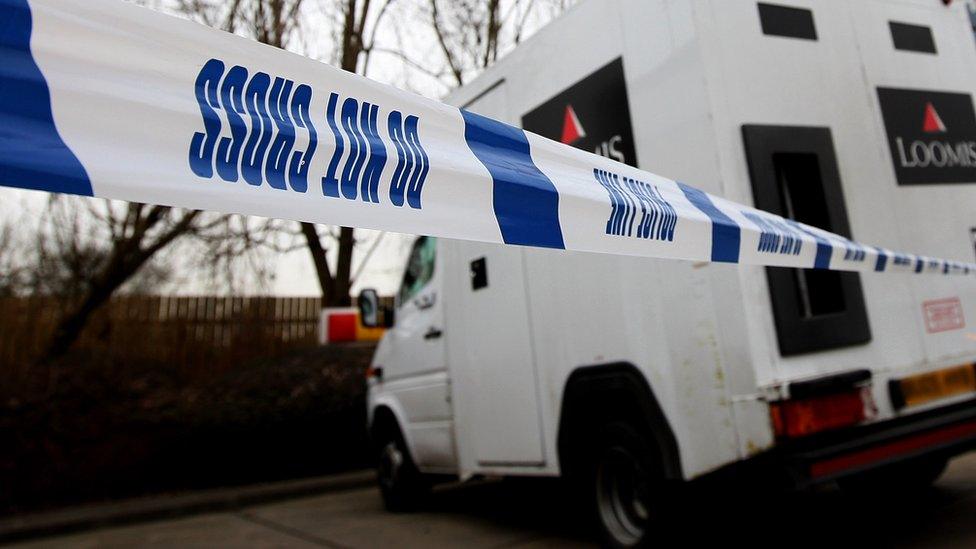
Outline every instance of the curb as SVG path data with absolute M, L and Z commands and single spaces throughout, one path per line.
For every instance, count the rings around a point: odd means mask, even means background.
M 372 485 L 375 481 L 375 474 L 371 469 L 340 474 L 240 487 L 202 490 L 184 494 L 143 497 L 102 504 L 88 505 L 57 511 L 17 516 L 0 520 L 0 544 L 37 537 L 48 536 L 114 525 L 119 525 L 162 518 L 170 518 L 206 512 L 236 509 L 261 503 L 301 496 L 354 489 Z

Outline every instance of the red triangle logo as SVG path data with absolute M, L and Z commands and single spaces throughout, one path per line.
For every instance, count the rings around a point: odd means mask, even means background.
M 583 129 L 575 112 L 571 105 L 567 105 L 565 110 L 563 126 L 560 141 L 564 144 L 572 144 L 586 136 L 585 130 Z
M 945 133 L 947 130 L 945 125 L 931 102 L 926 103 L 923 126 L 923 131 L 926 133 Z

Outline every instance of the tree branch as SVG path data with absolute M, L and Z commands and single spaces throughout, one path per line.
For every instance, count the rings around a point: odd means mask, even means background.
M 431 12 L 431 23 L 439 44 L 458 87 L 464 85 L 463 74 L 457 63 L 454 55 L 448 46 L 443 32 L 438 9 L 437 0 L 430 0 Z

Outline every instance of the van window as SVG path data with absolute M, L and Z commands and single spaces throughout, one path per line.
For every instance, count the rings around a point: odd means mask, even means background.
M 816 227 L 832 230 L 819 164 L 818 155 L 811 153 L 773 153 L 773 161 L 781 195 L 781 205 L 786 217 Z M 792 269 L 796 281 L 795 296 L 801 316 L 806 318 L 843 312 L 846 308 L 841 277 L 842 273 L 837 271 L 805 269 Z
M 426 286 L 433 276 L 436 256 L 436 237 L 421 236 L 415 242 L 409 256 L 400 289 L 398 302 L 400 306 L 407 302 Z
M 756 207 L 770 212 L 851 238 L 841 182 L 830 130 L 826 128 L 744 125 L 743 134 Z M 785 356 L 831 349 L 870 341 L 871 334 L 858 273 L 822 270 L 769 267 L 766 271 L 780 354 Z

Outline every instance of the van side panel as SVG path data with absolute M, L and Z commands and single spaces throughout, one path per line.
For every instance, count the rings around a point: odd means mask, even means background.
M 778 0 L 774 3 L 811 11 L 816 38 L 764 35 L 756 0 L 590 0 L 576 6 L 448 100 L 460 105 L 492 90 L 470 108 L 514 124 L 542 104 L 614 60 L 622 58 L 638 166 L 746 204 L 754 203 L 743 125 L 828 128 L 851 232 L 855 240 L 960 260 L 972 260 L 976 209 L 976 183 L 898 185 L 877 90 L 881 87 L 975 94 L 976 53 L 964 4 L 921 0 Z M 524 271 L 538 385 L 544 463 L 535 473 L 558 474 L 556 439 L 562 390 L 573 368 L 620 361 L 636 365 L 647 378 L 676 436 L 684 475 L 691 478 L 773 446 L 767 398 L 779 398 L 789 382 L 869 368 L 880 421 L 896 416 L 887 390 L 888 380 L 976 360 L 976 339 L 969 333 L 976 318 L 976 286 L 958 278 L 885 274 L 860 276 L 871 336 L 867 343 L 789 356 L 781 354 L 766 271 L 763 267 L 704 264 L 534 250 L 524 250 Z M 931 27 L 938 53 L 896 51 L 889 33 L 890 20 Z M 933 329 L 927 308 L 940 305 L 957 307 L 959 321 L 947 330 Z M 461 458 L 466 472 L 533 473 L 532 468 L 484 468 Z M 905 415 L 949 403 L 950 399 L 898 412 Z M 585 131 L 587 114 L 574 107 Z
M 701 45 L 703 28 L 712 14 L 701 1 L 665 0 L 650 3 L 643 0 L 621 0 L 625 62 L 639 167 L 688 183 L 716 195 L 725 195 L 732 184 L 723 176 L 715 123 L 716 118 L 728 105 L 712 103 L 723 91 L 707 78 L 709 64 Z M 750 270 L 723 264 L 693 265 L 682 264 L 668 267 L 677 270 L 675 277 L 685 279 L 684 269 L 703 288 L 708 287 L 708 296 L 702 296 L 700 318 L 713 318 L 715 339 L 719 343 L 714 351 L 724 365 L 725 383 L 733 411 L 731 419 L 738 434 L 738 457 L 747 457 L 771 446 L 773 442 L 767 403 L 758 394 L 757 369 L 772 362 L 765 347 L 768 334 L 745 321 L 745 303 L 766 303 L 767 296 L 755 281 L 762 273 L 761 269 Z M 710 428 L 706 426 L 689 425 L 691 429 Z M 749 0 L 744 3 L 755 9 L 755 3 Z M 699 471 L 685 467 L 686 473 Z M 709 467 L 705 460 L 702 471 Z
M 547 396 L 542 406 L 547 440 L 551 440 L 559 426 L 559 410 L 567 379 L 577 367 L 623 362 L 635 365 L 653 390 L 678 443 L 682 470 L 689 477 L 722 465 L 739 457 L 726 371 L 717 330 L 718 323 L 711 306 L 711 291 L 708 274 L 690 263 L 539 250 L 526 251 L 532 322 L 535 328 L 540 377 Z
M 541 396 L 540 407 L 545 456 L 541 469 L 489 469 L 466 457 L 465 433 L 470 420 L 457 415 L 462 470 L 472 467 L 479 472 L 558 473 L 557 435 L 561 397 L 568 377 L 575 368 L 617 361 L 635 364 L 653 389 L 677 439 L 684 473 L 690 477 L 711 470 L 771 443 L 766 406 L 754 398 L 755 384 L 747 348 L 723 343 L 724 338 L 742 342 L 741 323 L 721 323 L 717 311 L 739 317 L 739 275 L 736 267 L 525 249 L 525 274 Z M 704 85 L 703 66 L 695 39 L 694 14 L 688 1 L 622 1 L 584 2 L 545 29 L 451 100 L 478 112 L 517 124 L 525 113 L 619 56 L 623 58 L 639 166 L 666 175 L 685 177 L 712 192 L 719 192 L 718 163 Z M 747 444 L 737 439 L 733 400 L 757 428 Z M 566 36 L 582 34 L 577 27 L 586 21 L 585 36 L 601 36 L 599 40 L 566 41 Z M 549 63 L 547 52 L 574 60 L 571 67 Z M 744 399 L 732 399 L 732 388 L 751 395 Z M 456 394 L 460 395 L 462 380 L 454 379 Z M 471 245 L 455 243 L 460 251 Z

